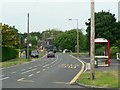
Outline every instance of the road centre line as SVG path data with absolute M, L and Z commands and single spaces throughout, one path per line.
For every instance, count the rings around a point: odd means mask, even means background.
M 23 74 L 24 74 L 29 72 L 33 70 L 29 70 L 24 72 L 20 73 Z
M 44 64 L 43 68 L 49 66 L 49 64 L 45 65 Z
M 30 71 L 34 71 L 38 69 L 36 68 L 35 68 Z
M 33 66 L 36 67 L 38 66 Z
M 44 72 L 46 69 L 43 69 Z
M 17 81 L 21 81 L 25 78 L 20 78 L 22 79 L 18 79 Z
M 4 77 L 6 78 L 1 78 L 0 80 L 4 80 L 10 78 L 8 77 Z
M 10 74 L 12 74 L 16 73 L 16 71 L 15 71 Z
M 42 71 L 39 71 L 35 73 L 40 73 Z
M 28 68 L 31 69 L 32 69 L 32 67 Z
M 28 77 L 30 77 L 34 75 L 35 74 L 32 74 L 28 75 Z

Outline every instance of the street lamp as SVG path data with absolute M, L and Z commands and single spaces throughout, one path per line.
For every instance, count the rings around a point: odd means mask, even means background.
M 79 23 L 78 25 L 78 19 L 67 19 L 70 20 L 76 20 L 77 22 L 77 56 L 79 59 L 79 25 L 78 27 Z

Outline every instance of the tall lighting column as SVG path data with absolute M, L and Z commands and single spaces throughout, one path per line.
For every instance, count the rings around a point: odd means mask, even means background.
M 68 19 L 71 20 L 76 20 L 77 22 L 77 31 L 76 29 L 77 33 L 77 56 L 79 59 L 79 24 L 78 19 Z
M 28 20 L 27 23 L 27 56 L 28 62 L 30 60 L 29 49 L 29 12 L 27 15 Z

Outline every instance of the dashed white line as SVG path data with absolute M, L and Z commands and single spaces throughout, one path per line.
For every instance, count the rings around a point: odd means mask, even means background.
M 16 73 L 16 71 L 15 71 L 10 74 L 12 74 Z
M 27 76 L 29 77 L 34 76 L 32 75 L 34 74 L 30 74 L 30 75 Z
M 38 66 L 33 66 L 36 67 Z
M 46 69 L 43 69 L 44 72 Z
M 32 70 L 28 70 L 28 71 L 23 72 L 20 74 L 24 74 L 31 71 Z
M 21 79 L 16 80 L 19 81 L 20 81 L 24 79 L 25 78 L 21 78 Z
M 32 67 L 28 68 L 31 69 L 32 69 Z
M 35 73 L 40 73 L 42 71 L 39 71 Z
M 4 77 L 6 78 L 1 78 L 0 80 L 4 80 L 10 78 L 8 77 Z
M 35 68 L 30 71 L 34 71 L 38 69 L 36 68 Z
M 49 66 L 49 64 L 48 64 L 46 65 L 42 66 L 45 67 Z

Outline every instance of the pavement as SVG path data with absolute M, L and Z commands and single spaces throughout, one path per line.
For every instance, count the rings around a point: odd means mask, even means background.
M 44 57 L 39 59 L 39 60 L 32 61 L 32 62 L 20 65 L 15 66 L 8 68 L 2 69 L 2 74 L 0 76 L 0 81 L 2 81 L 2 88 L 84 88 L 81 86 L 75 85 L 71 85 L 70 82 L 74 81 L 77 75 L 82 73 L 81 69 L 82 71 L 84 67 L 84 66 L 82 62 L 70 56 L 70 54 L 68 54 L 56 53 L 56 57 L 54 58 L 48 58 Z

